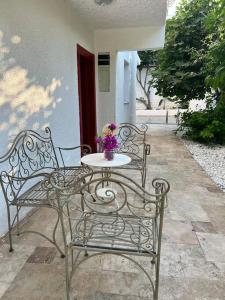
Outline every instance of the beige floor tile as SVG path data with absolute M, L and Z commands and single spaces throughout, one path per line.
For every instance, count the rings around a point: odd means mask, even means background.
M 63 266 L 48 265 L 40 264 L 25 264 L 7 291 L 2 298 L 2 299 L 6 300 L 11 299 L 24 299 L 43 299 L 49 297 L 49 299 L 54 299 L 65 300 L 64 270 Z
M 10 286 L 10 283 L 1 282 L 0 280 L 0 296 L 1 298 Z
M 225 234 L 225 206 L 214 206 L 216 207 L 209 206 L 205 206 L 207 205 L 203 206 L 204 209 L 207 213 L 211 221 L 211 222 L 218 233 L 220 233 Z
M 192 221 L 191 223 L 193 227 L 193 230 L 196 232 L 215 233 L 216 233 L 216 231 L 212 223 L 210 222 L 206 222 Z
M 109 272 L 105 271 L 102 274 L 100 284 L 100 291 L 106 293 L 115 293 L 118 295 L 129 295 L 146 298 L 152 296 L 152 290 L 150 285 L 147 279 L 144 274 L 140 273 L 140 274 L 135 273 L 117 272 L 113 271 Z
M 189 223 L 185 221 L 174 221 L 176 220 L 165 219 L 164 223 L 163 238 L 165 242 L 168 242 L 180 244 L 198 244 L 198 240 L 196 236 L 195 232 L 192 231 L 192 225 Z
M 146 138 L 152 146 L 152 153 L 148 160 L 148 166 L 146 186 L 147 190 L 152 190 L 151 182 L 154 177 L 163 177 L 169 180 L 171 184 L 171 190 L 169 196 L 169 206 L 165 212 L 165 218 L 161 260 L 159 300 L 224 300 L 225 290 L 225 238 L 224 234 L 225 200 L 224 194 L 219 191 L 211 180 L 194 160 L 181 141 L 171 131 L 171 127 L 153 127 L 148 131 L 152 134 Z M 0 300 L 65 300 L 65 289 L 64 260 L 57 254 L 51 253 L 51 259 L 46 262 L 45 257 L 49 255 L 48 251 L 41 252 L 41 259 L 34 257 L 34 263 L 25 263 L 37 247 L 53 247 L 48 242 L 32 233 L 14 237 L 14 253 L 8 253 L 8 245 L 4 244 L 0 246 Z M 115 256 L 108 255 L 89 259 L 81 265 L 73 277 L 71 294 L 73 300 L 101 300 L 144 300 L 151 299 L 150 285 L 145 275 L 131 262 Z M 26 221 L 22 229 L 37 230 L 50 235 L 56 219 L 56 215 L 54 211 L 47 209 L 40 209 Z M 137 257 L 137 261 L 150 271 L 151 276 L 154 269 L 148 257 Z M 139 183 L 140 181 L 140 172 L 122 171 Z M 62 236 L 60 230 L 57 231 L 57 239 L 62 247 Z
M 199 240 L 200 244 L 202 248 L 207 261 L 216 262 L 225 262 L 225 254 L 224 256 L 225 250 L 225 235 L 219 234 L 207 233 L 203 233 L 197 232 L 199 233 L 196 233 Z

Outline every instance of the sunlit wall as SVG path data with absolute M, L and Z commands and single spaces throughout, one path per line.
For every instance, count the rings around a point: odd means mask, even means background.
M 67 0 L 9 0 L 0 2 L 0 156 L 6 152 L 10 142 L 18 132 L 26 128 L 33 129 L 40 132 L 46 125 L 51 127 L 54 140 L 56 145 L 70 146 L 79 144 L 79 114 L 77 80 L 76 45 L 78 43 L 90 51 L 93 51 L 93 36 L 80 21 Z M 0 194 L 0 236 L 7 231 L 5 206 L 2 194 Z

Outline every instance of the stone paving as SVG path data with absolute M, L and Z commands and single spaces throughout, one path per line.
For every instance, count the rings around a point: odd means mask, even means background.
M 181 141 L 174 134 L 171 126 L 155 126 L 151 125 L 149 132 L 148 140 L 152 146 L 152 152 L 148 164 L 148 177 L 146 188 L 150 189 L 151 178 L 158 176 L 166 178 L 171 184 L 171 191 L 169 197 L 169 205 L 166 209 L 163 236 L 159 300 L 173 300 L 177 299 L 188 300 L 220 300 L 225 299 L 225 195 L 214 184 L 192 157 Z M 14 238 L 14 252 L 9 254 L 7 241 L 0 246 L 0 300 L 30 300 L 65 299 L 64 276 L 64 262 L 53 247 L 41 238 L 31 234 L 26 234 Z M 74 279 L 73 292 L 79 300 L 143 300 L 152 299 L 148 289 L 148 283 L 144 276 L 129 262 L 113 256 L 102 256 L 86 262 L 80 269 Z M 27 229 L 37 229 L 45 233 L 51 232 L 51 225 L 55 217 L 54 212 L 47 209 L 40 209 L 27 219 L 23 227 Z M 146 267 L 151 267 L 149 260 L 144 257 L 140 258 Z M 136 176 L 139 181 L 140 175 L 129 171 L 126 175 Z

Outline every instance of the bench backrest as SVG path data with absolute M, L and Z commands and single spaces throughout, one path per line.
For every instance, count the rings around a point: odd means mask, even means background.
M 138 127 L 132 124 L 128 123 L 121 123 L 119 127 L 118 134 L 117 134 L 119 145 L 117 152 L 124 153 L 128 153 L 133 154 L 138 156 L 142 156 L 144 149 L 144 145 L 146 141 L 146 133 L 148 128 L 147 125 L 141 125 Z
M 20 132 L 15 138 L 9 150 L 5 155 L 0 158 L 0 179 L 3 192 L 8 201 L 13 200 L 13 199 L 24 183 L 25 180 L 10 180 L 11 177 L 22 178 L 20 179 L 27 178 L 35 174 L 43 173 L 49 172 L 58 167 L 58 162 L 53 143 L 50 128 L 46 127 L 45 130 L 45 134 L 41 135 L 36 132 L 32 130 L 25 130 Z

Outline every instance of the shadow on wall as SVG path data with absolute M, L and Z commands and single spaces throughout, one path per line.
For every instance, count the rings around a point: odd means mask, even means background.
M 49 126 L 49 119 L 55 109 L 57 104 L 63 100 L 61 98 L 55 99 L 53 96 L 55 92 L 61 85 L 61 81 L 55 78 L 45 87 L 34 83 L 34 79 L 30 79 L 28 76 L 28 71 L 20 66 L 17 65 L 15 59 L 10 56 L 10 48 L 4 44 L 4 34 L 0 29 L 0 135 L 7 136 L 10 141 L 22 130 L 25 129 L 41 130 L 47 126 Z M 15 35 L 11 37 L 11 43 L 15 46 L 23 42 L 20 36 Z

